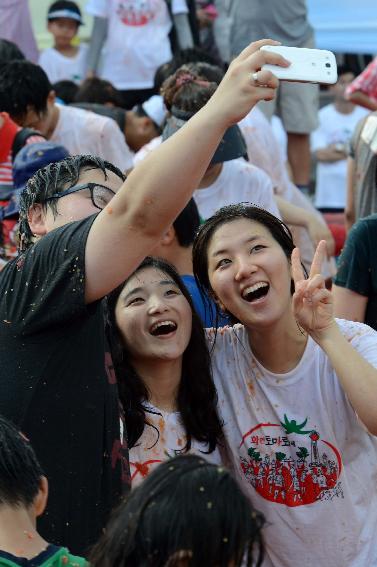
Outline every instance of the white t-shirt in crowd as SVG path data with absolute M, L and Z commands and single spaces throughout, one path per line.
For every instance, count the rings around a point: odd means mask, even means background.
M 348 145 L 356 125 L 367 113 L 367 110 L 359 106 L 355 106 L 353 112 L 349 114 L 345 114 L 338 112 L 333 104 L 329 104 L 321 109 L 318 114 L 319 120 L 319 127 L 311 134 L 311 149 L 313 153 L 332 144 L 343 144 Z M 346 159 L 330 163 L 321 162 L 317 162 L 316 179 L 315 204 L 316 208 L 345 208 L 346 202 L 346 178 L 347 166 Z
M 292 182 L 289 178 L 285 162 L 286 162 L 281 144 L 276 137 L 270 123 L 260 109 L 256 105 L 239 124 L 247 146 L 247 150 L 250 162 L 267 173 L 273 182 L 275 193 L 294 205 L 301 207 L 316 217 L 319 222 L 325 223 L 323 217 L 315 208 L 311 202 Z M 315 248 L 307 228 L 303 226 L 289 225 L 295 244 L 299 247 L 302 261 L 309 273 L 314 254 Z M 334 276 L 336 271 L 335 263 L 333 258 L 326 258 L 322 265 L 322 275 L 326 278 Z
M 86 154 L 91 154 L 102 158 L 110 162 L 119 168 L 124 172 L 133 166 L 132 153 L 125 141 L 124 135 L 114 120 L 108 117 L 103 116 L 78 108 L 67 106 L 57 105 L 59 109 L 59 118 L 55 129 L 50 139 L 55 142 L 65 146 L 71 155 Z
M 91 15 L 108 19 L 108 31 L 103 60 L 101 77 L 111 82 L 120 90 L 152 89 L 154 82 L 154 74 L 158 67 L 172 58 L 169 35 L 172 25 L 166 0 L 89 0 L 86 9 Z M 186 0 L 172 0 L 172 14 L 188 13 Z
M 39 60 L 39 65 L 43 68 L 52 84 L 62 80 L 69 80 L 79 84 L 85 79 L 88 48 L 87 44 L 80 44 L 79 47 L 78 52 L 75 57 L 68 57 L 60 53 L 54 48 L 45 49 L 41 54 Z
M 235 159 L 223 163 L 221 173 L 213 184 L 207 187 L 196 190 L 193 196 L 198 207 L 199 213 L 202 219 L 207 219 L 211 216 L 220 208 L 227 205 L 243 202 L 248 202 L 265 209 L 280 218 L 280 214 L 274 199 L 272 182 L 266 173 L 242 159 Z
M 169 412 L 163 411 L 144 401 L 144 406 L 146 410 L 146 418 L 150 425 L 146 425 L 142 434 L 135 446 L 129 449 L 129 457 L 132 488 L 140 484 L 143 479 L 162 462 L 167 460 L 180 454 L 185 454 L 184 450 L 187 440 L 185 429 L 181 420 L 179 412 Z M 208 453 L 208 445 L 192 438 L 190 451 L 187 454 L 195 454 L 201 456 L 212 463 L 220 465 L 222 462 L 219 450 L 216 448 L 212 453 Z
M 367 432 L 358 419 L 326 354 L 310 337 L 303 356 L 294 370 L 284 374 L 275 374 L 264 368 L 251 352 L 246 329 L 241 324 L 221 329 L 217 336 L 212 354 L 213 373 L 219 400 L 219 414 L 224 423 L 224 432 L 231 454 L 231 458 L 255 507 L 264 513 L 267 521 L 264 534 L 267 555 L 263 567 L 300 567 L 317 565 L 323 567 L 377 567 L 377 439 Z M 369 327 L 360 323 L 338 320 L 341 331 L 356 350 L 375 367 L 377 367 L 377 333 Z M 213 329 L 207 331 L 211 349 L 214 335 Z

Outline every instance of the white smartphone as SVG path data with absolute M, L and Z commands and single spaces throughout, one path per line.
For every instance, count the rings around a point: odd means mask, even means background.
M 266 64 L 262 68 L 270 71 L 280 80 L 329 84 L 335 84 L 337 80 L 337 65 L 335 55 L 330 51 L 326 50 L 303 48 L 280 46 L 273 46 L 268 45 L 261 47 L 261 50 L 275 52 L 281 55 L 292 63 L 289 67 L 282 67 L 274 65 Z

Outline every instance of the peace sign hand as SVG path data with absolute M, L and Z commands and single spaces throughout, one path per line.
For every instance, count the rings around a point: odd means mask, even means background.
M 322 264 L 327 254 L 326 247 L 326 241 L 322 240 L 318 245 L 313 260 L 310 271 L 309 278 L 305 279 L 304 273 L 301 264 L 299 248 L 295 248 L 292 253 L 291 258 L 292 277 L 295 285 L 295 291 L 293 297 L 293 310 L 294 316 L 299 325 L 312 336 L 316 342 L 320 342 L 335 323 L 333 312 L 333 300 L 331 292 L 325 288 L 325 281 L 321 273 Z

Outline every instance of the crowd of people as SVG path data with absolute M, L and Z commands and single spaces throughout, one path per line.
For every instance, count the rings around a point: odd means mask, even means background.
M 38 55 L 15 37 L 0 37 L 0 565 L 40 567 L 92 565 L 96 567 L 295 567 L 321 565 L 332 567 L 377 567 L 375 541 L 377 521 L 377 267 L 373 252 L 377 225 L 377 86 L 376 59 L 357 77 L 354 67 L 338 63 L 338 82 L 323 93 L 316 84 L 280 82 L 264 65 L 290 66 L 290 62 L 263 45 L 315 46 L 304 0 L 261 3 L 193 0 L 87 0 L 86 11 L 94 17 L 90 43 L 77 42 L 77 34 L 86 17 L 72 0 L 56 0 L 47 11 L 47 27 L 54 45 Z

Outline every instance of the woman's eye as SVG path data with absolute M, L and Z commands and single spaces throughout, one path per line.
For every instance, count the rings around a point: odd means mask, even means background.
M 166 291 L 166 295 L 178 295 L 181 293 L 178 290 L 174 289 L 170 289 Z
M 256 251 L 256 252 L 260 250 L 265 248 L 265 246 L 259 244 L 254 246 L 253 246 L 250 251 L 251 253 Z
M 145 300 L 141 297 L 137 297 L 133 298 L 133 299 L 129 301 L 128 305 L 132 305 L 140 303 L 144 301 Z
M 223 267 L 228 264 L 232 262 L 230 260 L 225 258 L 225 259 L 220 260 L 217 265 L 216 268 L 220 268 Z

